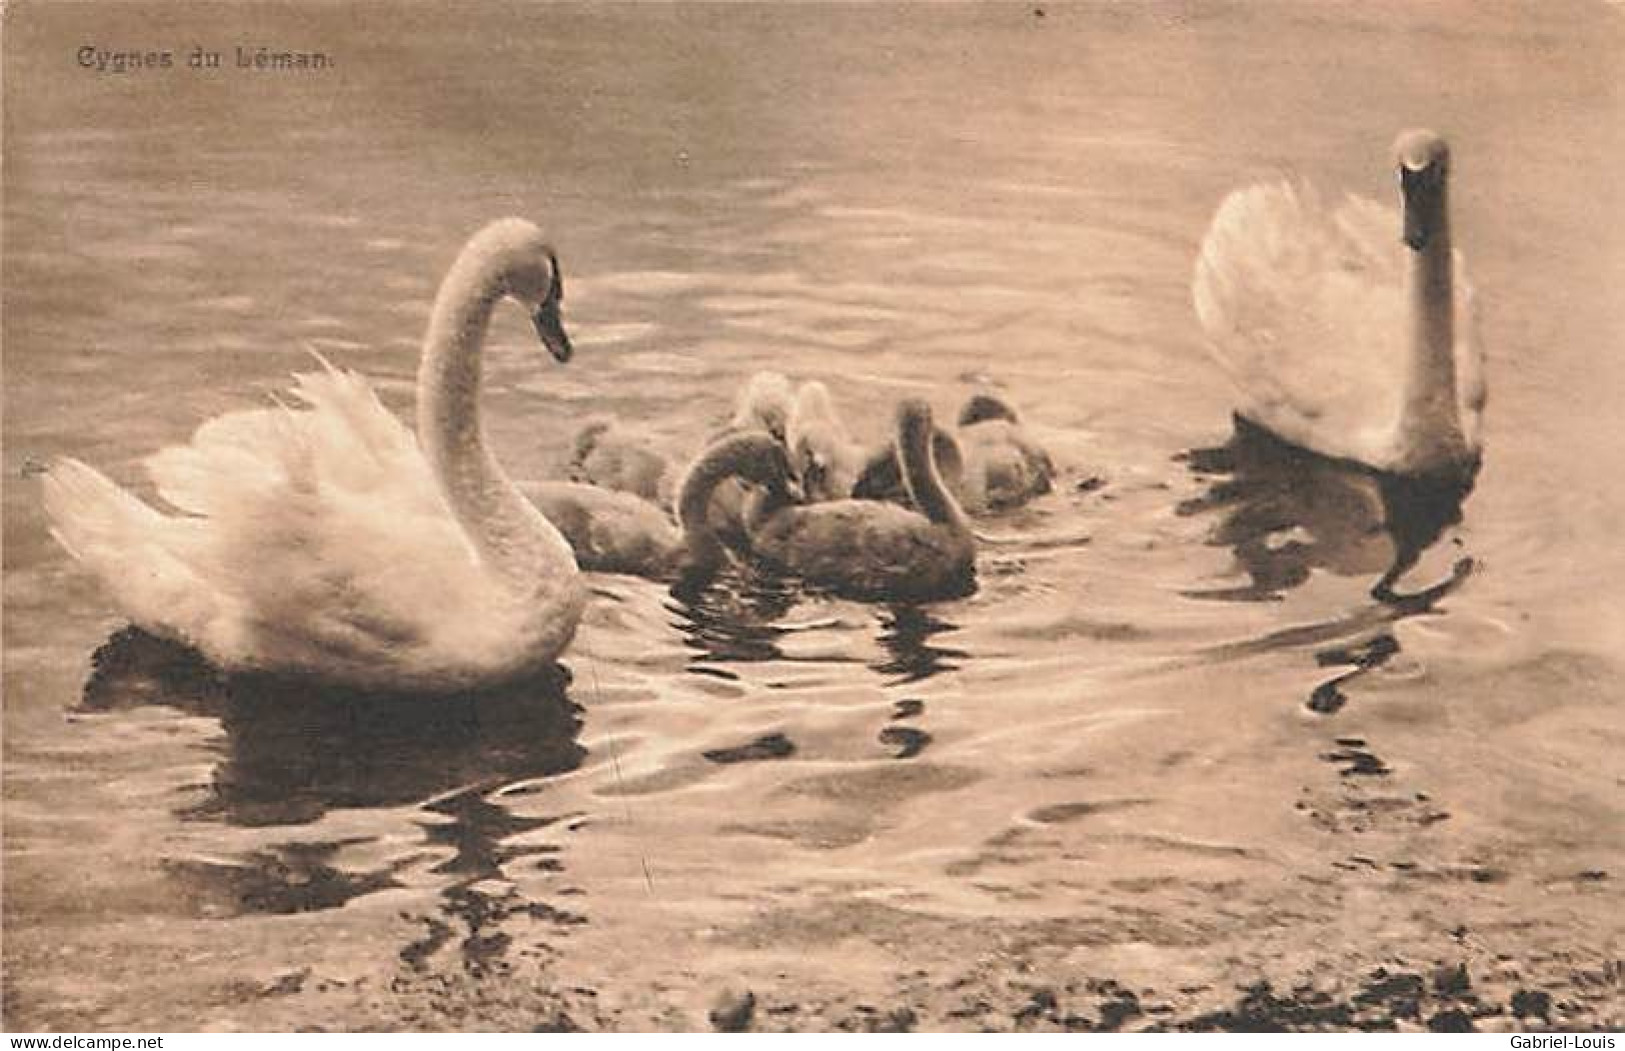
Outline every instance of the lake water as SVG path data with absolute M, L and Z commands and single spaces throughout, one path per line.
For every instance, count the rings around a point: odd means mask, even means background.
M 721 990 L 754 991 L 756 1025 L 769 1028 L 1620 1024 L 1621 746 L 1624 428 L 1625 236 L 1625 15 L 1616 4 L 1051 4 L 827 7 L 33 5 L 6 12 L 4 336 L 4 1006 L 7 1028 L 700 1027 Z M 654 583 L 604 576 L 560 681 L 440 705 L 339 702 L 223 684 L 187 657 L 141 641 L 45 532 L 34 466 L 69 453 L 141 487 L 139 459 L 225 409 L 266 403 L 314 348 L 367 376 L 408 417 L 416 349 L 437 279 L 470 231 L 507 213 L 536 219 L 559 246 L 577 358 L 561 369 L 539 354 L 517 309 L 497 320 L 486 395 L 493 440 L 516 477 L 556 474 L 574 430 L 594 413 L 638 421 L 683 456 L 727 415 L 733 390 L 759 368 L 824 380 L 866 438 L 912 393 L 951 414 L 969 392 L 993 386 L 1019 407 L 1062 465 L 1058 491 L 1016 514 L 985 521 L 976 595 L 922 608 L 873 606 L 739 586 L 685 607 Z M 1367 594 L 1393 555 L 1369 484 L 1309 472 L 1236 484 L 1180 456 L 1227 439 L 1232 394 L 1205 355 L 1188 295 L 1193 254 L 1216 204 L 1234 186 L 1289 172 L 1391 201 L 1391 137 L 1415 124 L 1446 132 L 1455 152 L 1454 222 L 1479 288 L 1492 383 L 1484 468 L 1461 513 L 1402 583 L 1413 592 L 1472 568 L 1430 600 L 1384 607 Z M 174 51 L 181 68 L 98 74 L 77 64 L 81 47 Z M 328 71 L 268 73 L 230 69 L 234 47 L 323 51 Z M 224 52 L 219 72 L 183 68 L 194 45 Z

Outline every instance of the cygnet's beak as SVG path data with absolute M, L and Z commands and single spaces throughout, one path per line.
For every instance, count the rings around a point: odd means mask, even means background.
M 573 354 L 572 344 L 563 326 L 557 298 L 551 298 L 539 305 L 532 315 L 532 320 L 539 339 L 555 359 L 561 363 L 568 362 Z
M 793 478 L 792 483 L 798 482 L 803 495 L 824 491 L 826 484 L 828 470 L 822 461 L 814 458 L 807 462 L 800 473 L 799 478 Z

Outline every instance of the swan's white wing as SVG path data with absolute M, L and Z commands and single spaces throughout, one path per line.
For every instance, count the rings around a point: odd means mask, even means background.
M 225 599 L 201 576 L 196 562 L 207 540 L 202 520 L 170 518 L 160 514 L 96 470 L 74 459 L 57 460 L 42 480 L 43 503 L 53 535 L 64 548 L 103 582 L 117 606 L 135 621 L 156 632 L 198 645 L 210 626 L 231 615 Z
M 1310 187 L 1280 183 L 1255 186 L 1232 193 L 1222 204 L 1203 242 L 1193 282 L 1194 303 L 1214 356 L 1242 394 L 1240 413 L 1290 440 L 1329 455 L 1381 463 L 1399 416 L 1405 362 L 1403 263 L 1399 216 L 1372 201 L 1349 196 L 1335 209 L 1327 209 Z
M 307 667 L 362 681 L 380 669 L 397 669 L 418 653 L 426 664 L 461 651 L 476 662 L 501 616 L 490 579 L 445 503 L 411 432 L 380 403 L 368 383 L 357 374 L 331 369 L 297 376 L 293 396 L 302 406 L 230 413 L 203 424 L 188 445 L 165 449 L 146 462 L 164 500 L 197 517 L 167 518 L 107 483 L 123 502 L 99 492 L 102 527 L 95 534 L 96 550 L 107 555 L 91 565 L 105 580 L 117 574 L 109 564 L 120 559 L 170 583 L 163 589 L 114 587 L 121 606 L 141 624 L 187 639 L 228 667 Z M 62 528 L 64 543 L 84 560 L 84 539 Z M 178 619 L 174 596 L 182 591 L 195 596 Z M 170 541 L 179 529 L 189 538 L 183 551 Z
M 415 650 L 444 652 L 459 645 L 452 637 L 465 626 L 473 634 L 495 615 L 496 596 L 470 542 L 450 512 L 412 434 L 381 402 L 359 374 L 330 369 L 298 375 L 293 393 L 305 408 L 272 410 L 260 419 L 240 418 L 192 447 L 210 466 L 208 491 L 215 541 L 213 570 L 221 586 L 237 593 L 256 619 L 253 627 L 260 659 L 329 668 L 347 661 L 396 663 Z M 259 442 L 260 466 L 247 483 L 220 473 L 240 461 L 244 439 Z
M 188 445 L 169 447 L 147 459 L 146 466 L 165 501 L 199 516 L 219 513 L 223 501 L 239 500 L 245 491 L 264 492 L 292 485 L 326 486 L 353 493 L 370 493 L 392 501 L 406 501 L 421 512 L 442 510 L 437 487 L 410 431 L 380 403 L 370 385 L 358 374 L 329 367 L 320 373 L 296 373 L 293 395 L 308 411 L 281 408 L 240 411 L 221 415 L 201 425 Z
M 1469 280 L 1461 252 L 1455 254 L 1454 280 L 1455 292 L 1455 351 L 1458 391 L 1458 410 L 1463 436 L 1468 448 L 1477 451 L 1481 446 L 1482 419 L 1487 399 L 1487 382 L 1481 342 L 1479 336 L 1476 297 L 1476 290 Z

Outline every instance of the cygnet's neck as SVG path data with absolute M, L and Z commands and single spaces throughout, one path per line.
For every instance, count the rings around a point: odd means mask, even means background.
M 736 477 L 767 487 L 773 491 L 769 498 L 773 505 L 784 503 L 782 493 L 786 479 L 781 450 L 767 434 L 748 433 L 724 438 L 705 451 L 690 468 L 680 488 L 677 503 L 678 518 L 693 562 L 698 566 L 710 568 L 719 565 L 725 556 L 723 545 L 714 532 L 710 519 L 711 499 L 717 487 L 725 480 Z M 762 514 L 773 508 L 766 506 L 759 509 Z
M 970 525 L 960 505 L 946 487 L 935 462 L 933 450 L 935 432 L 929 415 L 913 414 L 905 410 L 900 419 L 897 442 L 897 453 L 904 484 L 910 498 L 921 514 L 934 523 L 969 531 Z

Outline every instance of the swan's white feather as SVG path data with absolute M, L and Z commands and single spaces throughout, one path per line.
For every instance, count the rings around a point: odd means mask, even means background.
M 198 647 L 217 664 L 233 670 L 301 670 L 364 685 L 457 688 L 500 673 L 522 654 L 526 612 L 481 569 L 474 548 L 449 511 L 411 432 L 383 406 L 363 377 L 331 368 L 297 376 L 293 394 L 300 406 L 228 413 L 201 426 L 189 444 L 165 449 L 146 462 L 163 498 L 187 514 L 167 517 L 76 460 L 58 461 L 45 479 L 45 508 L 64 547 L 102 579 L 121 608 L 140 625 Z
M 1383 468 L 1393 462 L 1408 362 L 1405 256 L 1398 213 L 1368 199 L 1351 195 L 1329 208 L 1311 186 L 1283 182 L 1257 185 L 1233 192 L 1221 205 L 1202 244 L 1192 287 L 1196 310 L 1215 359 L 1240 390 L 1240 414 L 1307 448 Z M 1461 423 L 1469 448 L 1476 448 L 1485 387 L 1472 310 L 1472 294 L 1458 253 L 1455 265 L 1456 356 Z
M 134 619 L 182 640 L 194 639 L 232 618 L 233 602 L 209 584 L 196 565 L 208 539 L 201 520 L 165 517 L 81 461 L 63 458 L 54 463 L 43 480 L 43 502 L 55 539 L 77 560 L 92 570 L 109 590 L 115 602 Z

